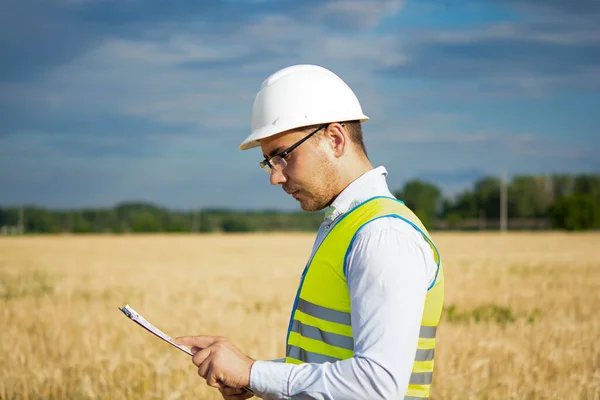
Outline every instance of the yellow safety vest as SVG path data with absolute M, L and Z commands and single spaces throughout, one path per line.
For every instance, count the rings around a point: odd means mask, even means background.
M 425 301 L 416 355 L 405 399 L 425 399 L 429 397 L 434 367 L 434 356 L 436 331 L 442 312 L 444 292 L 444 275 L 439 253 L 426 229 L 416 215 L 401 201 L 388 197 L 377 196 L 364 202 L 348 212 L 334 225 L 309 261 L 303 273 L 291 316 L 288 331 L 285 362 L 297 364 L 306 362 L 313 363 L 333 362 L 353 357 L 354 342 L 352 330 L 350 298 L 346 280 L 346 258 L 356 233 L 368 222 L 384 217 L 395 217 L 404 220 L 420 232 L 430 245 L 438 267 L 435 280 L 428 289 Z

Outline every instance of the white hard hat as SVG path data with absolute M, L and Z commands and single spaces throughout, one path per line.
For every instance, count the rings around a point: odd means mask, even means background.
M 357 120 L 363 122 L 369 119 L 363 112 L 360 104 L 355 94 L 345 82 L 334 73 L 322 67 L 314 65 L 294 65 L 280 70 L 271 75 L 262 83 L 253 105 L 251 127 L 251 133 L 239 146 L 239 150 L 245 150 L 259 146 L 259 140 L 291 129 L 325 123 Z

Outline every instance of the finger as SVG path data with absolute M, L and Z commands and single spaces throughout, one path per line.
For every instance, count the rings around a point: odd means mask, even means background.
M 207 358 L 208 358 L 212 351 L 213 350 L 209 347 L 195 353 L 193 357 L 192 358 L 192 362 L 198 367 L 200 367 L 202 363 L 204 363 Z
M 245 400 L 250 398 L 253 397 L 253 394 L 247 392 L 243 392 L 245 393 L 234 395 L 223 395 L 224 400 Z
M 222 394 L 227 396 L 236 395 L 240 394 L 245 393 L 245 390 L 241 388 L 235 388 L 227 386 L 223 387 L 222 387 L 219 389 Z
M 201 348 L 196 346 L 192 346 L 191 351 L 191 352 L 195 354 L 196 353 L 201 350 Z
M 207 372 L 207 374 L 206 381 L 208 385 L 212 387 L 219 388 L 222 386 L 220 382 L 223 378 L 221 373 L 216 371 L 213 364 L 211 364 Z
M 209 369 L 211 367 L 212 363 L 213 356 L 214 355 L 210 354 L 198 365 L 198 374 L 204 378 L 206 379 L 208 375 Z
M 195 346 L 201 348 L 205 348 L 209 346 L 217 340 L 217 338 L 213 336 L 205 336 L 199 335 L 201 336 L 186 336 L 178 337 L 173 340 L 175 344 L 187 346 Z
M 244 391 L 243 393 L 236 395 L 231 395 L 229 400 L 243 400 L 248 399 L 254 396 L 252 393 Z

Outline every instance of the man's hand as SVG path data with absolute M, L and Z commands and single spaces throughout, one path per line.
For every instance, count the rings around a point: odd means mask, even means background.
M 242 388 L 250 386 L 250 373 L 254 360 L 245 355 L 234 346 L 226 339 L 222 337 L 206 336 L 187 336 L 175 338 L 174 342 L 179 345 L 192 346 L 191 350 L 194 354 L 192 361 L 198 368 L 198 374 L 206 379 L 207 385 L 224 390 L 220 391 L 226 399 L 245 399 L 252 396 Z M 238 389 L 251 396 L 243 398 L 244 394 L 235 394 L 237 389 Z

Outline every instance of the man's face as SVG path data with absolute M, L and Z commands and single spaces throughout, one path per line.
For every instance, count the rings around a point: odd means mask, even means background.
M 339 181 L 325 138 L 314 136 L 295 149 L 285 157 L 286 167 L 280 170 L 276 168 L 271 172 L 270 181 L 273 185 L 281 185 L 284 191 L 292 196 L 299 202 L 302 209 L 308 212 L 321 210 L 329 205 L 335 193 L 336 183 Z M 285 133 L 264 139 L 260 141 L 262 151 L 264 156 L 269 158 L 287 149 L 309 134 L 313 130 L 304 130 Z M 322 135 L 325 129 L 320 131 L 315 135 Z

